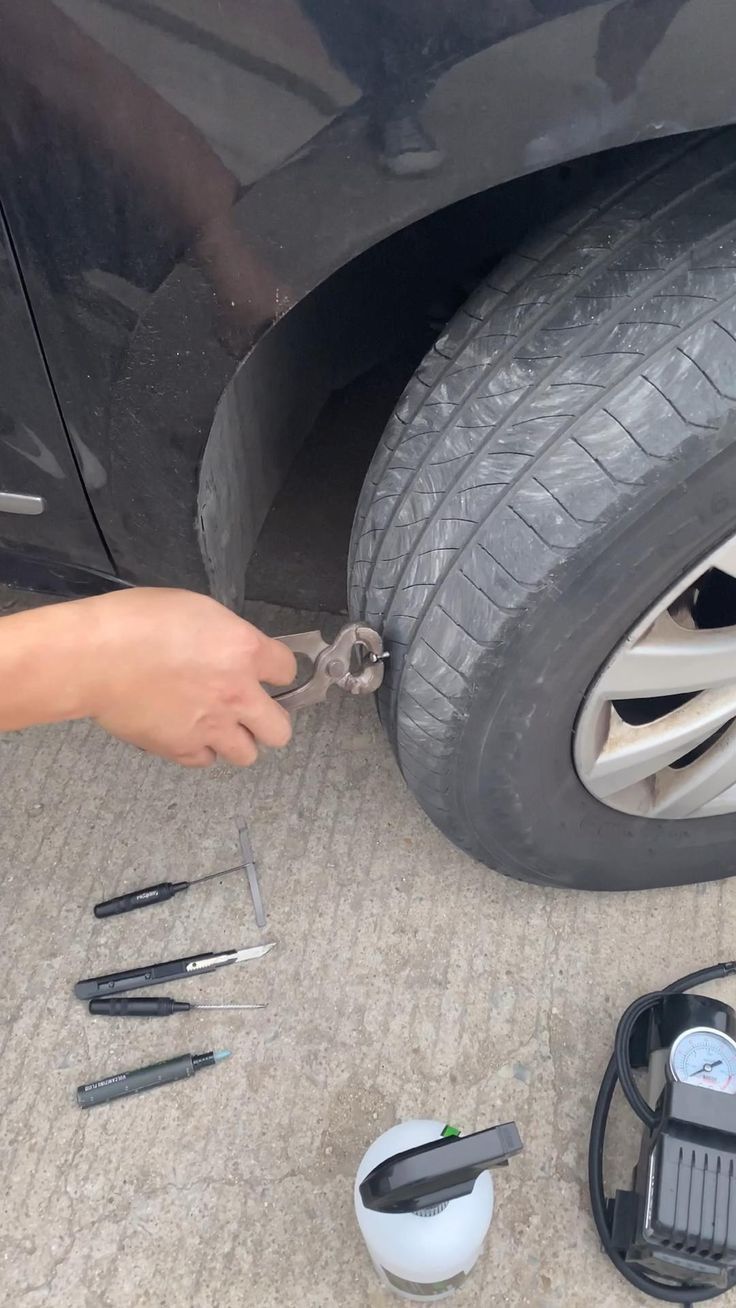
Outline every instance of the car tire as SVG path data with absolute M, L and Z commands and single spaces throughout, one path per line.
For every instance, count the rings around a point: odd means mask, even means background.
M 627 889 L 685 883 L 732 874 L 736 814 L 671 822 L 617 811 L 593 796 L 578 777 L 573 759 L 573 734 L 587 691 L 615 648 L 661 595 L 736 529 L 736 133 L 728 130 L 646 147 L 616 158 L 596 194 L 497 265 L 451 322 L 409 384 L 375 454 L 357 510 L 350 549 L 350 614 L 382 629 L 390 659 L 378 707 L 404 776 L 429 816 L 454 843 L 497 870 L 527 881 L 588 889 Z

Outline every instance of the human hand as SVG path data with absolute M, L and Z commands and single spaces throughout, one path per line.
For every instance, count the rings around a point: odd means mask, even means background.
M 268 695 L 261 684 L 288 685 L 296 676 L 296 662 L 291 651 L 209 597 L 179 589 L 137 588 L 105 594 L 69 607 L 86 608 L 88 646 L 83 656 L 87 666 L 83 714 L 94 718 L 108 732 L 143 749 L 188 767 L 208 766 L 218 757 L 244 767 L 256 761 L 259 745 L 282 747 L 291 737 L 291 716 Z

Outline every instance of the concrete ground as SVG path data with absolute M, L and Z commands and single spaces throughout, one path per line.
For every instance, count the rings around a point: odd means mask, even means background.
M 402 1118 L 431 1115 L 471 1130 L 515 1118 L 526 1150 L 497 1176 L 497 1211 L 481 1262 L 456 1301 L 467 1308 L 627 1308 L 640 1302 L 600 1253 L 587 1207 L 586 1150 L 591 1111 L 619 1015 L 632 997 L 734 952 L 736 904 L 731 883 L 619 897 L 560 893 L 511 882 L 459 854 L 434 830 L 404 787 L 370 703 L 332 694 L 327 704 L 299 715 L 293 745 L 244 774 L 222 766 L 194 774 L 138 753 L 83 722 L 0 737 L 0 1177 L 0 1304 L 23 1308 L 373 1308 L 389 1301 L 377 1284 L 352 1215 L 352 1184 L 362 1153 L 379 1133 Z M 340 620 L 304 607 L 339 608 L 349 511 L 336 519 L 334 540 L 315 523 L 295 526 L 315 547 L 303 567 L 275 568 L 273 558 L 294 555 L 285 524 L 296 521 L 293 484 L 269 520 L 249 579 L 250 617 L 275 634 Z M 264 1011 L 191 1013 L 163 1020 L 95 1019 L 71 993 L 76 979 L 136 965 L 261 941 L 278 943 L 269 957 L 160 990 L 197 1002 L 268 1002 Z M 245 882 L 233 875 L 146 911 L 100 923 L 91 914 L 95 901 L 158 880 L 192 878 L 237 862 L 236 814 L 247 813 L 268 913 L 267 931 L 257 931 Z M 73 1094 L 81 1082 L 187 1052 L 231 1048 L 233 1059 L 186 1082 L 84 1113 Z M 357 469 L 328 454 L 339 447 L 340 427 L 374 404 L 378 420 L 387 395 L 362 381 L 330 406 L 292 484 L 318 483 L 326 460 L 350 500 Z M 611 1181 L 625 1182 L 640 1138 L 633 1119 L 622 1112 L 612 1134 Z M 736 1004 L 736 983 L 713 989 Z M 18 602 L 0 591 L 0 614 Z
M 371 1308 L 383 1304 L 352 1213 L 352 1182 L 362 1152 L 380 1131 L 404 1117 L 437 1115 L 470 1130 L 514 1118 L 525 1140 L 525 1153 L 497 1178 L 497 1212 L 483 1258 L 457 1303 L 542 1308 L 614 1308 L 639 1302 L 600 1255 L 587 1210 L 585 1155 L 591 1109 L 618 1016 L 631 997 L 694 967 L 733 954 L 734 896 L 731 884 L 618 897 L 557 893 L 513 883 L 471 862 L 434 831 L 403 786 L 370 704 L 334 694 L 327 705 L 301 715 L 292 747 L 243 775 L 221 765 L 201 774 L 185 772 L 119 744 L 84 722 L 0 738 L 3 874 L 0 890 L 3 1050 L 0 1066 L 1 1302 L 30 1308 L 191 1308 Z M 272 955 L 169 990 L 192 1001 L 268 1001 L 264 1012 L 186 1014 L 163 1021 L 93 1019 L 71 993 L 76 979 L 126 966 L 259 941 L 277 941 Z M 149 882 L 193 877 L 237 861 L 234 816 L 247 812 L 268 911 L 268 929 L 256 930 L 245 883 L 233 876 L 146 911 L 103 923 L 91 916 L 94 901 Z M 88 1112 L 76 1108 L 74 1087 L 92 1077 L 211 1047 L 231 1048 L 232 1060 L 189 1081 Z M 315 618 L 261 604 L 250 615 L 277 633 Z

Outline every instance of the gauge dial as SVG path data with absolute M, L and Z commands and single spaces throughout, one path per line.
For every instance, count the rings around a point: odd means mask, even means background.
M 688 1084 L 729 1094 L 736 1094 L 736 1042 L 729 1036 L 712 1028 L 701 1027 L 688 1029 L 679 1035 L 670 1049 L 669 1060 L 670 1071 L 674 1080 Z

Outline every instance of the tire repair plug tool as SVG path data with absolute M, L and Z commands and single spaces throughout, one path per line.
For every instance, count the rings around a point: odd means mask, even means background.
M 266 926 L 266 917 L 259 885 L 255 861 L 245 818 L 241 816 L 236 819 L 243 864 L 248 880 L 257 926 L 263 930 Z
M 95 916 L 100 919 L 125 913 L 154 904 L 163 902 L 188 889 L 192 886 L 243 870 L 243 864 L 241 864 L 188 881 L 170 882 L 162 882 L 124 894 L 96 904 L 93 911 Z
M 108 997 L 89 1000 L 89 1013 L 100 1015 L 130 1017 L 166 1017 L 182 1012 L 197 1010 L 254 1010 L 266 1008 L 266 1003 L 243 1004 L 237 1003 L 204 1004 L 182 1001 L 169 997 L 132 997 L 120 998 Z
M 199 975 L 239 962 L 261 958 L 274 947 L 274 942 L 243 949 L 201 954 L 78 981 L 73 990 L 79 999 L 96 999 L 101 997 Z
M 196 1054 L 186 1054 L 155 1064 L 102 1078 L 77 1087 L 77 1104 L 83 1108 L 88 1108 L 150 1089 L 191 1077 L 202 1068 L 213 1066 L 231 1056 L 229 1050 L 219 1050 Z

